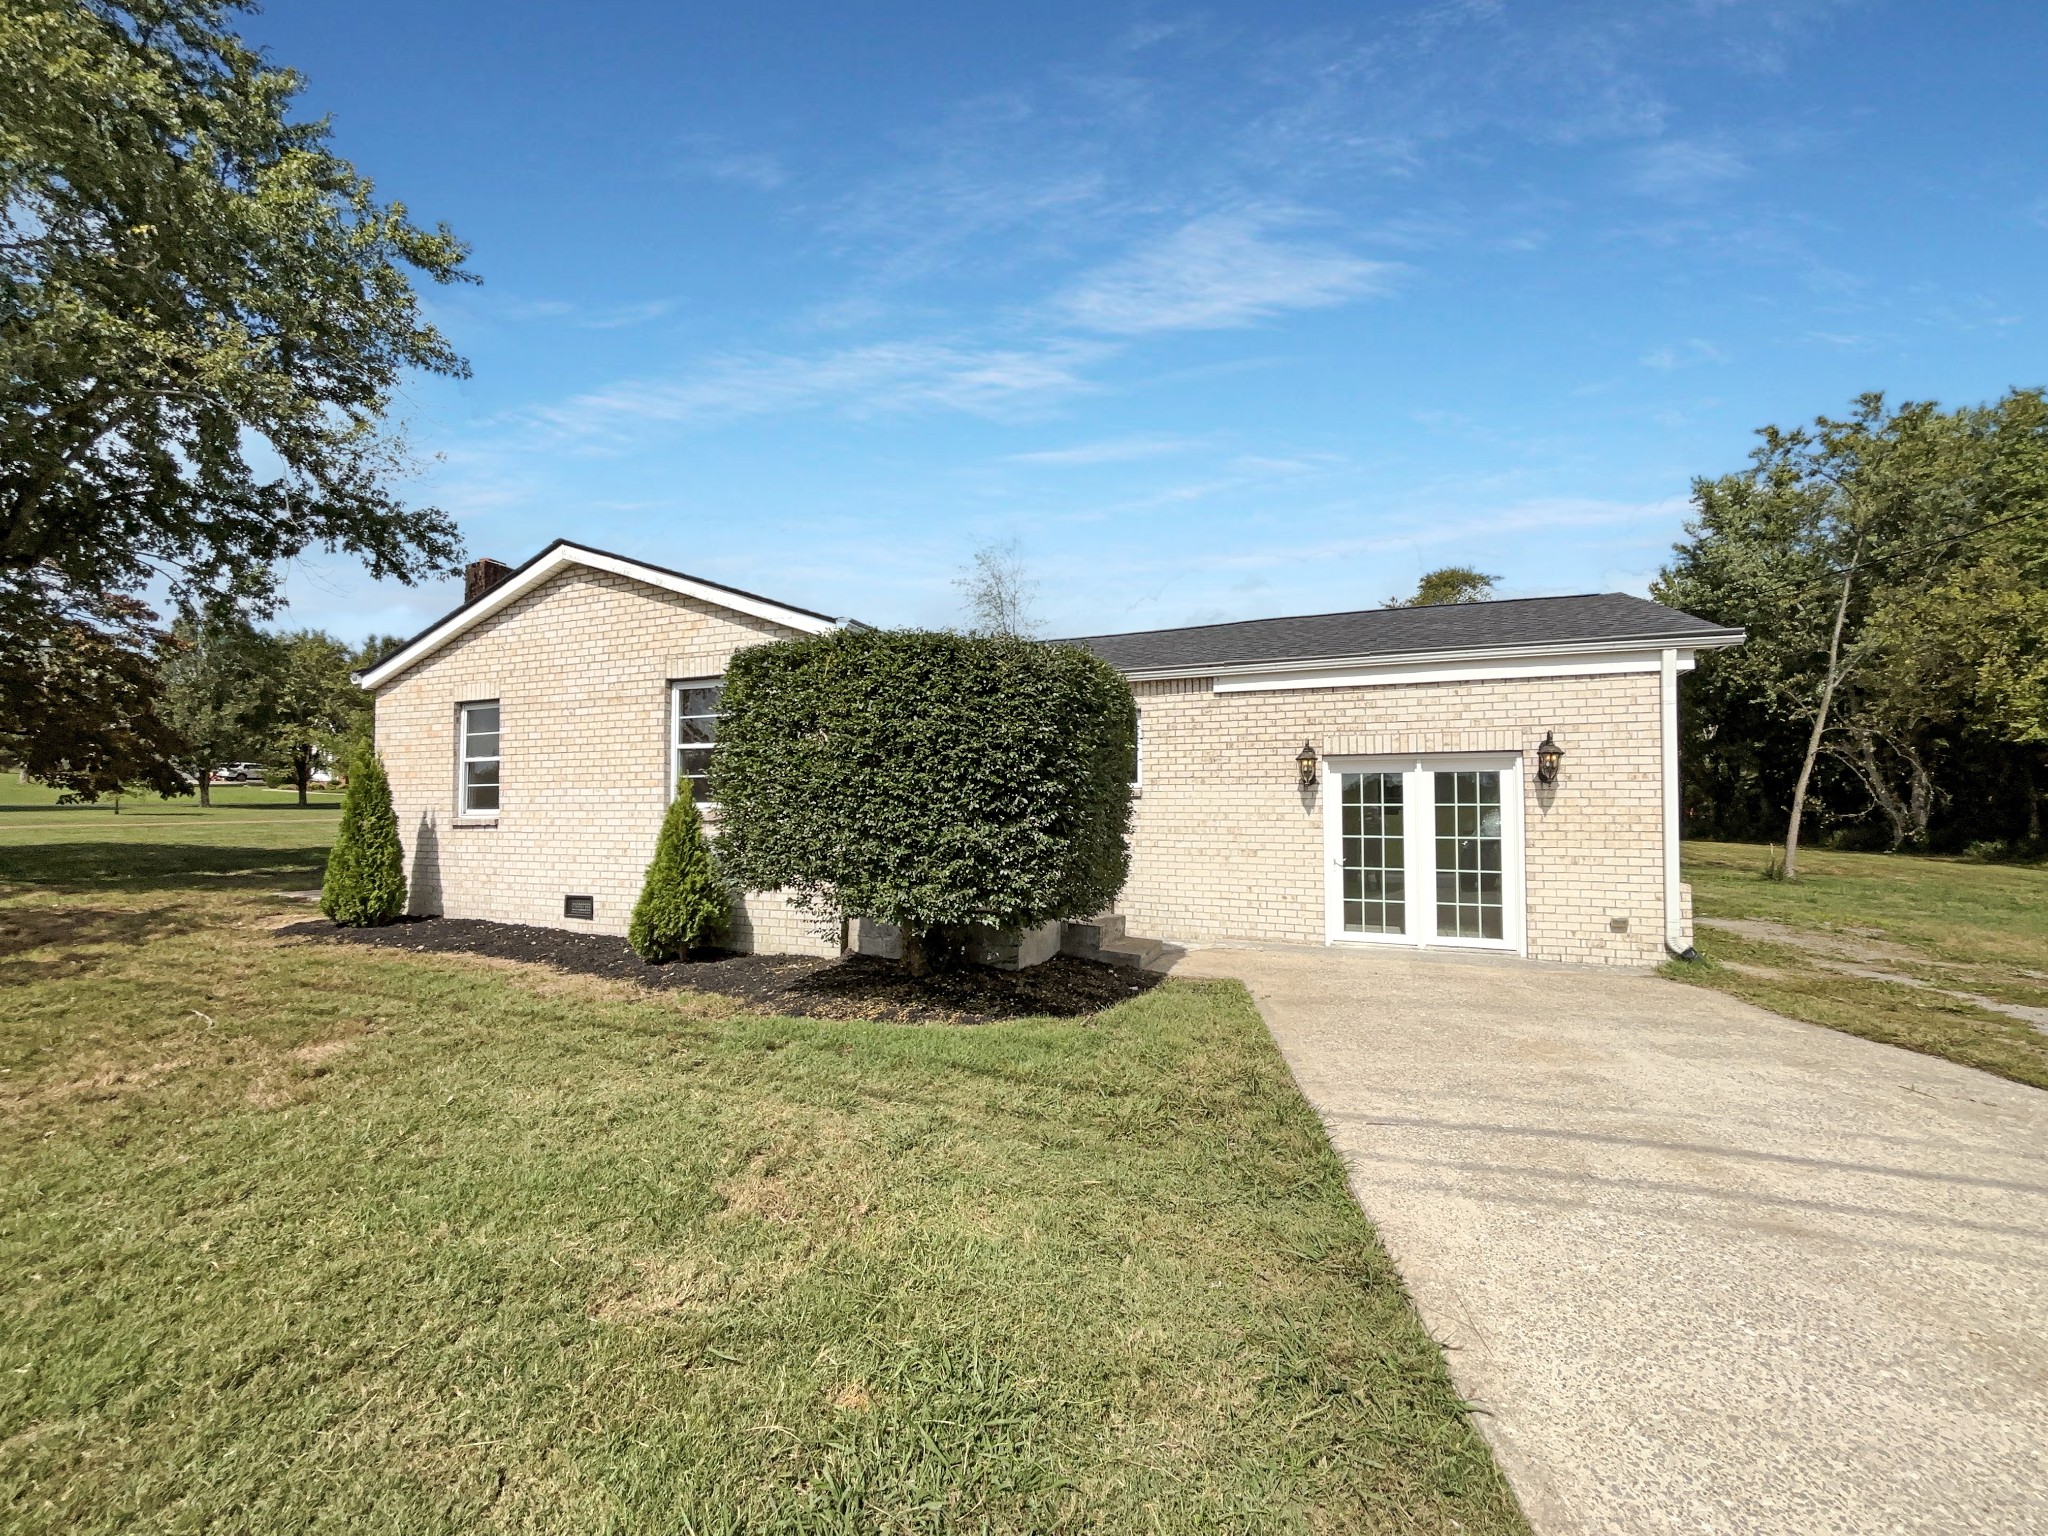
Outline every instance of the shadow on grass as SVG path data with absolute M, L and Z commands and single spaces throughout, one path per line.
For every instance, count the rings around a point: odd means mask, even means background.
M 219 802 L 203 807 L 196 801 L 167 801 L 127 802 L 119 813 L 115 812 L 111 804 L 105 802 L 86 805 L 64 805 L 53 803 L 0 803 L 0 814 L 134 815 L 158 818 L 169 816 L 211 816 L 217 813 L 261 812 L 265 813 L 338 811 L 341 802 L 338 798 L 314 799 L 303 806 L 294 801 L 276 802 Z
M 105 909 L 68 907 L 55 909 L 15 908 L 0 913 L 0 986 L 15 986 L 68 978 L 96 968 L 104 956 L 83 954 L 81 950 L 106 945 L 137 947 L 158 939 L 188 933 L 203 925 L 200 919 L 173 906 L 150 909 Z M 27 958 L 34 950 L 51 952 Z
M 70 842 L 0 847 L 0 880 L 63 890 L 118 890 L 142 892 L 199 887 L 212 890 L 279 887 L 304 889 L 319 885 L 324 872 L 329 844 L 325 842 L 281 848 L 127 842 Z

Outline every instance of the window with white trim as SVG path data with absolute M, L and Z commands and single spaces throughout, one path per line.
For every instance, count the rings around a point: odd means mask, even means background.
M 500 704 L 494 700 L 461 705 L 459 713 L 460 773 L 458 790 L 460 814 L 465 817 L 496 817 L 500 804 Z
M 1142 787 L 1143 751 L 1144 739 L 1143 712 L 1140 708 L 1134 712 L 1133 756 L 1130 777 L 1130 787 L 1135 790 Z
M 671 798 L 677 796 L 688 783 L 698 804 L 708 803 L 708 764 L 717 733 L 718 705 L 722 690 L 722 677 L 674 680 L 671 684 Z

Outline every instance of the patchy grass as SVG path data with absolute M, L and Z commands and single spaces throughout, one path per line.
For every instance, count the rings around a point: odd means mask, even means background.
M 1801 850 L 1801 879 L 1788 884 L 1760 878 L 1770 852 L 1762 846 L 1690 842 L 1685 845 L 1686 872 L 1696 894 L 1696 942 L 1707 964 L 1664 968 L 1677 979 L 1718 988 L 1789 1016 L 1969 1065 L 2033 1086 L 2048 1086 L 2048 950 L 2048 869 L 1910 856 Z M 1995 1004 L 2030 1012 L 2034 1022 L 1999 1011 Z
M 0 1503 L 9 1531 L 1253 1531 L 1522 1532 L 1525 1528 L 1312 1116 L 1239 988 L 1174 982 L 1095 1019 L 948 1029 L 731 1016 L 722 1002 L 476 960 L 285 943 L 269 930 L 306 910 L 274 897 L 318 873 L 310 817 L 250 817 L 227 805 L 176 834 L 127 815 L 73 839 L 0 817 L 7 886 L 0 900 Z

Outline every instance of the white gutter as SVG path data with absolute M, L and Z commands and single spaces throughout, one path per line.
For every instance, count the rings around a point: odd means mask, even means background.
M 1572 656 L 1674 653 L 1678 646 L 1688 650 L 1717 649 L 1741 643 L 1745 636 L 1741 629 L 1702 632 L 1698 634 L 1603 641 L 1582 640 L 1413 652 L 1383 652 L 1357 656 L 1296 658 L 1282 660 L 1118 669 L 1130 681 L 1149 681 L 1196 677 L 1251 677 L 1274 674 L 1356 670 L 1405 665 Z

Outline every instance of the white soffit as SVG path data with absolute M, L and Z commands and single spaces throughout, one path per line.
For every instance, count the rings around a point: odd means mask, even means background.
M 603 571 L 805 633 L 824 633 L 840 626 L 840 621 L 611 554 L 560 543 L 474 602 L 463 607 L 357 678 L 360 687 L 378 688 L 571 565 Z
M 1212 691 L 1222 693 L 1387 686 L 1449 682 L 1469 682 L 1593 675 L 1654 674 L 1660 671 L 1662 648 L 1630 651 L 1595 651 L 1515 657 L 1406 659 L 1377 664 L 1354 661 L 1318 666 L 1212 674 Z M 1678 670 L 1687 671 L 1694 667 L 1694 652 L 1691 648 L 1671 647 L 1677 651 Z

